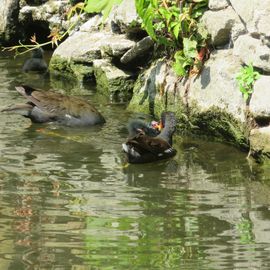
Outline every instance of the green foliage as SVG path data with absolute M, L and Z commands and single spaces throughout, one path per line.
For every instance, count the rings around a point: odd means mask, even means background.
M 200 49 L 206 47 L 206 42 L 208 35 L 204 27 L 198 23 L 198 19 L 202 16 L 203 12 L 208 8 L 208 0 L 185 0 L 180 1 L 178 0 L 174 1 L 160 0 L 135 0 L 137 12 L 142 19 L 142 26 L 152 38 L 154 40 L 159 44 L 165 45 L 168 48 L 175 50 L 173 67 L 176 73 L 181 76 L 187 75 L 187 73 L 195 64 L 197 69 L 202 66 L 197 62 L 201 62 L 203 58 L 198 56 Z
M 86 4 L 84 10 L 88 13 L 97 13 L 102 12 L 104 21 L 107 17 L 108 17 L 111 10 L 114 5 L 119 4 L 123 1 L 121 0 L 86 0 L 85 2 Z
M 239 88 L 243 95 L 246 101 L 253 92 L 253 87 L 256 80 L 259 79 L 260 75 L 259 72 L 255 71 L 253 65 L 250 63 L 248 66 L 242 67 L 239 73 L 237 74 L 236 79 L 238 82 Z

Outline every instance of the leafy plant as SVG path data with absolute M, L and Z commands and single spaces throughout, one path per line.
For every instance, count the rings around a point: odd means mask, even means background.
M 238 82 L 239 88 L 243 95 L 245 100 L 249 100 L 248 99 L 253 92 L 253 87 L 256 80 L 259 79 L 260 75 L 259 72 L 255 71 L 253 66 L 251 62 L 248 66 L 242 67 L 239 73 L 237 74 L 236 79 Z
M 160 45 L 164 45 L 168 48 L 168 52 L 174 51 L 174 57 L 173 68 L 178 75 L 185 76 L 190 70 L 190 74 L 197 73 L 201 70 L 202 62 L 208 51 L 200 49 L 206 48 L 206 42 L 208 35 L 204 27 L 198 23 L 198 19 L 202 16 L 203 12 L 208 8 L 208 0 L 177 0 L 173 1 L 163 0 L 135 0 L 137 12 L 142 19 L 142 26 L 152 38 L 154 40 Z

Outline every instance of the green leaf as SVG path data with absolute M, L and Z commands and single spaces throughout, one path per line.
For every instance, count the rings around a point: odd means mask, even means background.
M 177 23 L 173 28 L 173 32 L 175 39 L 178 39 L 180 30 L 181 28 L 181 23 Z
M 182 76 L 186 76 L 187 74 L 187 72 L 186 67 L 190 65 L 189 59 L 188 59 L 184 56 L 183 51 L 177 51 L 174 56 L 175 60 L 175 62 L 173 64 L 173 68 L 177 75 Z
M 254 82 L 254 78 L 250 76 L 250 78 L 249 76 L 246 80 L 246 84 L 250 85 L 251 84 Z
M 144 19 L 144 25 L 145 29 L 150 37 L 155 40 L 156 40 L 156 36 L 153 25 L 153 11 L 151 7 L 148 7 L 146 11 L 145 10 Z
M 206 1 L 200 1 L 202 2 L 198 3 L 193 7 L 191 17 L 194 18 L 198 19 L 198 18 L 202 16 L 204 12 L 208 9 L 208 5 Z
M 198 25 L 198 18 L 208 6 L 208 0 L 192 0 L 182 1 L 182 9 L 175 3 L 179 2 L 175 0 L 171 1 L 166 1 L 167 5 L 163 6 L 163 1 L 159 0 L 135 0 L 136 10 L 142 20 L 142 27 L 145 29 L 149 36 L 159 44 L 169 47 L 165 51 L 169 53 L 176 49 L 181 49 L 181 51 L 175 53 L 173 67 L 178 75 L 186 75 L 188 71 L 195 63 L 195 59 L 198 54 L 197 48 L 202 48 L 206 46 L 206 41 L 208 37 L 208 34 L 205 27 Z
M 87 3 L 84 9 L 87 13 L 98 13 L 102 12 L 103 16 L 103 20 L 104 20 L 108 17 L 111 10 L 114 5 L 119 4 L 124 0 L 87 0 Z
M 239 89 L 243 95 L 243 96 L 246 101 L 253 92 L 253 86 L 256 80 L 259 78 L 260 74 L 256 71 L 254 71 L 254 68 L 252 64 L 250 63 L 249 65 L 241 68 L 240 72 L 236 74 L 236 79 L 238 82 Z
M 158 8 L 159 2 L 158 0 L 151 0 L 151 4 L 154 8 Z
M 139 16 L 142 17 L 143 9 L 144 9 L 144 5 L 145 1 L 143 0 L 135 0 L 135 4 L 136 10 Z
M 178 76 L 185 76 L 187 73 L 185 69 L 183 67 L 180 62 L 176 62 L 174 63 L 173 64 L 173 69 Z
M 169 21 L 171 19 L 172 15 L 172 13 L 171 13 L 165 8 L 162 7 L 158 9 L 159 13 L 164 17 L 166 21 Z
M 243 96 L 244 96 L 245 101 L 249 98 L 249 94 L 245 92 L 244 92 Z
M 198 54 L 197 49 L 197 42 L 196 40 L 192 40 L 188 38 L 184 38 L 183 41 L 183 49 L 184 55 L 188 57 L 193 57 L 194 59 L 197 55 Z

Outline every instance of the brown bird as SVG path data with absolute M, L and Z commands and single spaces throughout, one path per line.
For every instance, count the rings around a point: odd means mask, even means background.
M 89 126 L 106 123 L 104 117 L 99 113 L 95 107 L 83 99 L 78 97 L 71 96 L 67 96 L 62 94 L 51 91 L 40 91 L 35 89 L 28 86 L 19 86 L 15 87 L 18 92 L 27 99 L 27 103 L 12 105 L 2 110 L 2 112 L 12 112 L 17 113 L 27 118 L 30 118 L 32 122 L 37 123 L 42 123 L 55 122 L 62 125 L 71 126 Z
M 163 112 L 161 118 L 161 123 L 163 128 L 160 134 L 155 137 L 148 136 L 143 130 L 134 136 L 128 139 L 126 143 L 122 144 L 123 149 L 126 154 L 127 160 L 130 163 L 144 163 L 151 162 L 172 157 L 176 154 L 176 150 L 172 148 L 172 137 L 176 129 L 176 123 L 175 114 L 172 112 Z

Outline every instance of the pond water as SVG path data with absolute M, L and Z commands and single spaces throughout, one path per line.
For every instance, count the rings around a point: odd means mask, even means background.
M 13 103 L 23 102 L 23 98 L 16 92 L 14 87 L 22 83 L 45 89 L 53 88 L 59 91 L 64 89 L 69 94 L 84 95 L 86 99 L 90 99 L 108 120 L 103 127 L 83 128 L 65 128 L 52 125 L 43 125 L 31 124 L 29 120 L 17 115 L 0 113 L 0 215 L 0 269 L 71 269 L 75 270 L 96 269 L 242 269 L 270 269 L 270 170 L 265 167 L 257 165 L 246 159 L 246 154 L 228 145 L 203 140 L 177 137 L 175 146 L 179 153 L 173 159 L 150 164 L 138 165 L 126 165 L 121 148 L 121 144 L 127 136 L 126 123 L 130 117 L 140 116 L 131 114 L 125 111 L 125 106 L 111 103 L 95 93 L 94 87 L 76 84 L 64 78 L 37 75 L 22 74 L 21 69 L 24 57 L 13 58 L 10 54 L 0 54 L 0 108 Z

